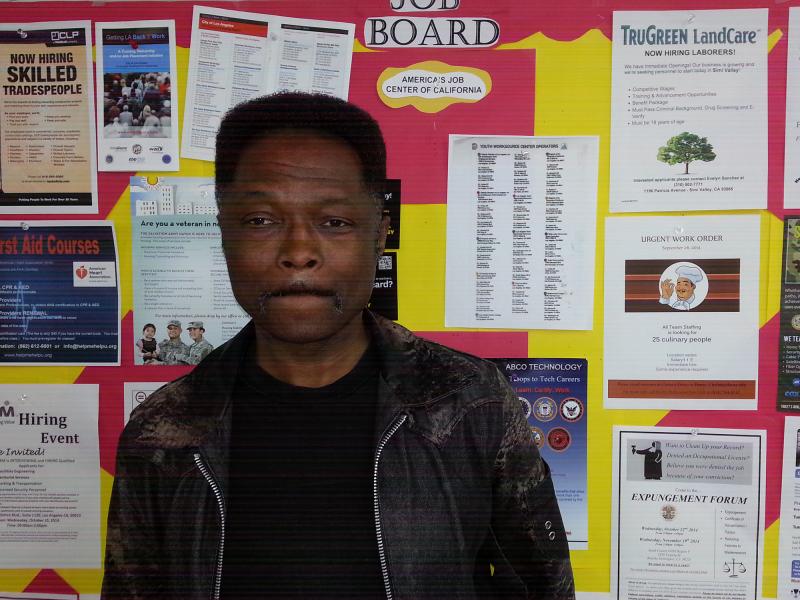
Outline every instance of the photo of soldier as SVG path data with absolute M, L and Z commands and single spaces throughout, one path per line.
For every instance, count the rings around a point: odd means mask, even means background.
M 168 337 L 158 344 L 158 356 L 146 364 L 153 364 L 172 365 L 183 364 L 178 361 L 178 356 L 188 355 L 189 346 L 183 342 L 181 338 L 182 330 L 182 325 L 180 321 L 174 319 L 169 321 L 167 327 Z
M 176 359 L 179 364 L 196 365 L 212 351 L 214 346 L 206 340 L 204 338 L 205 329 L 202 321 L 197 320 L 189 322 L 187 329 L 193 343 L 188 349 L 188 353 L 184 355 L 176 355 Z

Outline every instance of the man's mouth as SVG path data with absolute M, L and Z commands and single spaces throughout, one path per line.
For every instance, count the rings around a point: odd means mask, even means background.
M 259 309 L 262 314 L 267 311 L 267 306 L 268 301 L 274 298 L 297 297 L 311 296 L 316 297 L 329 297 L 334 299 L 334 306 L 337 311 L 342 310 L 342 300 L 340 295 L 334 290 L 323 288 L 314 287 L 302 282 L 297 282 L 284 287 L 271 290 L 264 290 L 257 298 Z

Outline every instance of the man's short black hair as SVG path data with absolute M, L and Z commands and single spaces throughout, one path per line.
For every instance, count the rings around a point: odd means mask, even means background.
M 355 151 L 361 162 L 363 181 L 368 192 L 376 197 L 377 206 L 382 207 L 386 175 L 386 152 L 384 140 L 378 123 L 364 110 L 346 101 L 329 95 L 292 92 L 283 92 L 251 99 L 230 109 L 222 120 L 216 139 L 215 182 L 218 196 L 222 198 L 226 189 L 232 182 L 237 167 L 243 153 L 252 143 L 275 133 L 289 131 L 304 131 L 316 133 L 343 141 Z

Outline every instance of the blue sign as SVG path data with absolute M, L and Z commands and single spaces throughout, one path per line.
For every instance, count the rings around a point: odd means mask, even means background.
M 571 549 L 586 549 L 588 542 L 587 464 L 587 361 L 583 359 L 494 359 L 495 364 L 503 371 L 517 395 L 530 427 L 532 436 L 542 456 L 549 466 Z
M 7 222 L 0 225 L 0 364 L 119 364 L 119 293 L 116 248 L 113 226 L 106 222 L 51 222 L 24 224 Z

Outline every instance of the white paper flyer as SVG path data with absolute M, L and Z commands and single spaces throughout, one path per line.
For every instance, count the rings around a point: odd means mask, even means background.
M 153 183 L 145 177 L 133 176 L 131 180 L 132 246 L 134 261 L 134 364 L 139 365 L 194 365 L 212 350 L 234 336 L 250 319 L 233 297 L 223 253 L 215 200 L 214 183 L 211 178 L 160 177 Z
M 124 382 L 124 399 L 123 403 L 124 409 L 123 420 L 126 425 L 131 413 L 155 391 L 167 383 L 168 382 Z
M 761 599 L 763 552 L 766 432 L 758 430 L 621 427 L 614 426 L 613 458 L 611 598 L 617 600 L 674 599 L 757 600 Z
M 605 408 L 714 409 L 755 410 L 758 384 L 760 224 L 758 215 L 717 216 L 611 217 L 606 220 L 604 374 Z
M 222 117 L 228 109 L 239 103 L 264 94 L 285 90 L 327 94 L 348 99 L 355 25 L 351 23 L 298 19 L 212 7 L 194 6 L 189 73 L 181 155 L 185 157 L 213 161 L 215 152 L 215 137 Z
M 463 327 L 588 330 L 592 328 L 597 185 L 598 141 L 597 137 L 548 137 L 451 135 L 448 180 L 446 300 L 446 327 Z
M 767 9 L 695 10 L 645 12 L 615 12 L 613 28 L 611 149 L 610 158 L 610 211 L 615 212 L 639 212 L 765 208 L 767 199 Z
M 800 85 L 800 7 L 789 7 L 786 94 L 785 157 L 784 172 L 784 207 L 788 209 L 795 209 L 800 208 L 800 95 L 797 90 Z
M 101 564 L 100 539 L 100 489 L 98 433 L 98 409 L 99 389 L 97 385 L 74 384 L 70 385 L 0 385 L 0 503 L 0 568 L 99 568 Z

